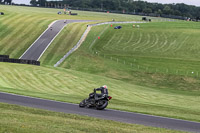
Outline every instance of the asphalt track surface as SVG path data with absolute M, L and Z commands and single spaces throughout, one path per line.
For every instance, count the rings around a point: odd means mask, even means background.
M 0 102 L 19 105 L 36 108 L 48 110 L 52 111 L 68 113 L 72 114 L 76 114 L 105 119 L 128 123 L 139 124 L 149 126 L 164 128 L 177 130 L 190 132 L 194 132 L 199 133 L 200 131 L 200 123 L 196 122 L 181 120 L 175 119 L 156 116 L 140 114 L 139 113 L 135 113 L 120 111 L 107 109 L 103 110 L 99 110 L 84 108 L 79 108 L 78 104 L 73 104 L 62 102 L 55 101 L 36 98 L 25 96 L 23 96 L 12 94 L 0 92 Z
M 37 60 L 38 61 L 42 55 L 51 43 L 56 37 L 59 33 L 68 23 L 81 22 L 89 22 L 89 20 L 58 20 L 55 22 L 45 30 L 41 36 L 28 48 L 20 58 L 21 59 L 33 60 Z

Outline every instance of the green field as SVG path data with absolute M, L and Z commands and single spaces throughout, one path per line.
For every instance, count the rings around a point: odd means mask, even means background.
M 78 56 L 71 56 L 73 60 L 77 59 L 78 61 L 74 62 L 69 62 L 69 60 L 66 60 L 67 64 L 73 65 L 73 67 L 81 67 L 75 63 L 82 61 L 78 59 L 80 55 L 84 53 L 100 59 L 99 56 L 108 60 L 113 63 L 125 64 L 123 69 L 127 68 L 131 68 L 135 70 L 141 71 L 152 72 L 157 72 L 167 74 L 180 75 L 184 75 L 196 77 L 200 77 L 200 67 L 199 69 L 200 61 L 199 59 L 200 55 L 200 48 L 198 35 L 200 34 L 200 26 L 198 23 L 190 22 L 164 22 L 160 23 L 150 23 L 140 24 L 140 28 L 132 28 L 132 24 L 126 24 L 122 25 L 123 28 L 119 31 L 112 28 L 107 25 L 93 27 L 86 40 L 82 46 L 76 54 Z M 64 63 L 60 66 L 68 68 L 70 66 Z M 104 32 L 99 40 L 96 38 L 103 32 Z M 109 63 L 106 64 L 110 65 Z
M 139 24 L 141 28 L 133 28 L 131 24 L 122 24 L 122 29 L 118 30 L 112 28 L 118 24 L 112 26 L 106 25 L 96 26 L 92 28 L 82 46 L 68 58 L 58 67 L 54 69 L 53 65 L 76 44 L 86 28 L 87 23 L 75 23 L 67 25 L 50 46 L 41 58 L 41 66 L 36 66 L 6 63 L 0 63 L 0 91 L 13 93 L 37 97 L 73 103 L 79 103 L 82 99 L 86 98 L 93 88 L 99 87 L 105 84 L 108 85 L 110 94 L 113 98 L 109 104 L 108 108 L 169 117 L 196 121 L 200 122 L 200 78 L 200 64 L 200 49 L 199 40 L 200 27 L 199 23 L 178 21 L 179 22 L 158 22 L 160 18 L 152 18 L 153 22 L 149 23 Z M 124 15 L 75 11 L 79 14 L 78 16 L 60 15 L 55 14 L 61 9 L 51 9 L 27 7 L 7 6 L 0 5 L 0 9 L 6 14 L 0 17 L 0 54 L 10 55 L 10 57 L 19 58 L 23 53 L 48 26 L 53 21 L 59 19 L 71 19 L 98 20 L 98 22 L 109 21 L 113 18 L 117 21 L 130 21 L 141 20 L 141 16 Z M 6 111 L 6 107 L 0 109 Z M 96 38 L 100 35 L 100 39 Z M 143 130 L 138 131 L 145 132 Z
M 199 66 L 200 64 L 199 57 L 200 45 L 198 45 L 199 40 L 198 36 L 200 31 L 200 27 L 198 23 L 190 22 L 164 22 L 160 23 L 150 23 L 140 24 L 140 29 L 133 29 L 131 24 L 122 25 L 123 28 L 118 32 L 120 30 L 115 30 L 108 25 L 97 26 L 92 28 L 86 40 L 78 50 L 63 63 L 59 66 L 65 68 L 100 75 L 139 85 L 162 89 L 163 88 L 167 89 L 182 90 L 195 91 L 199 94 L 200 86 L 200 70 Z M 99 40 L 96 37 L 102 34 Z M 173 37 L 177 38 L 175 41 Z M 126 50 L 122 48 L 127 48 Z M 177 43 L 173 42 L 177 41 Z
M 113 98 L 110 103 L 108 107 L 109 108 L 128 111 L 133 112 L 137 112 L 164 116 L 190 120 L 200 121 L 200 114 L 199 93 L 197 92 L 168 89 L 158 89 L 147 87 L 140 86 L 102 76 L 98 76 L 93 74 L 89 74 L 68 69 L 57 68 L 49 67 L 42 67 L 27 65 L 5 63 L 1 63 L 0 68 L 1 72 L 0 79 L 0 89 L 1 91 L 38 97 L 67 102 L 75 103 L 79 103 L 83 99 L 87 97 L 89 93 L 93 92 L 93 88 L 98 87 L 105 83 L 109 86 L 109 93 Z
M 115 19 L 118 21 L 127 20 L 131 21 L 136 20 L 141 18 L 137 16 L 123 15 L 111 14 L 101 13 L 85 12 L 77 11 L 73 11 L 71 12 L 76 12 L 79 14 L 78 16 L 60 15 L 57 14 L 58 11 L 63 11 L 60 9 L 36 8 L 30 7 L 10 6 L 0 5 L 0 10 L 5 13 L 5 15 L 1 15 L 0 18 L 0 30 L 1 28 L 0 35 L 0 54 L 8 54 L 12 57 L 15 58 L 19 58 L 25 51 L 39 36 L 48 26 L 49 24 L 55 20 L 64 19 L 88 20 L 107 21 L 111 21 L 113 17 Z M 77 31 L 77 29 L 83 28 L 83 24 L 75 24 L 77 28 L 75 29 L 74 27 L 74 29 L 78 36 L 76 38 L 80 38 L 83 32 L 84 31 L 80 30 Z M 74 44 L 78 41 L 75 39 L 69 42 L 65 42 L 65 44 L 67 43 Z M 16 45 L 20 47 L 15 48 Z M 87 24 L 84 25 L 85 29 Z M 64 30 L 67 31 L 66 27 Z
M 33 109 L 25 107 L 20 107 L 20 106 L 4 104 L 0 103 L 0 112 L 1 110 L 0 116 L 1 120 L 0 121 L 0 132 L 5 133 L 13 133 L 11 132 L 18 133 L 39 133 L 37 132 L 44 133 L 53 133 L 57 132 L 62 133 L 72 133 L 70 132 L 77 133 L 109 133 L 122 133 L 120 132 L 127 133 L 131 133 L 133 132 L 142 133 L 146 132 L 151 133 L 182 133 L 179 131 L 169 130 L 165 129 L 150 127 L 139 125 L 132 124 L 128 124 L 117 122 L 107 120 L 103 120 L 95 118 L 83 116 L 68 114 L 62 113 L 58 113 L 47 111 L 37 109 Z

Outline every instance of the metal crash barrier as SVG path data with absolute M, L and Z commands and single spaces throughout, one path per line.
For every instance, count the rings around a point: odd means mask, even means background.
M 36 65 L 40 66 L 40 62 L 39 61 L 31 60 L 19 59 L 9 58 L 9 55 L 0 55 L 0 62 L 5 62 L 14 63 L 27 64 Z

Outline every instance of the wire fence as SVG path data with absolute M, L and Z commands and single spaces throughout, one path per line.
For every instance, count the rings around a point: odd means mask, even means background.
M 93 24 L 87 25 L 87 27 L 85 31 L 81 37 L 76 45 L 69 51 L 55 64 L 54 63 L 54 67 L 58 67 L 68 56 L 69 58 L 69 54 L 70 55 L 81 46 L 82 42 L 84 41 L 87 36 L 87 35 L 90 31 L 90 29 L 94 26 L 96 26 L 108 24 L 113 24 L 113 23 L 117 24 L 121 24 L 134 23 L 146 23 L 144 22 L 131 21 L 129 22 L 106 22 Z
M 155 73 L 162 74 L 175 75 L 186 76 L 193 77 L 197 78 L 200 77 L 200 73 L 199 71 L 187 70 L 176 69 L 168 68 L 159 68 L 151 66 L 139 65 L 138 59 L 133 59 L 133 62 L 129 62 L 125 60 L 121 59 L 111 56 L 103 54 L 101 54 L 98 52 L 93 52 L 93 55 L 101 57 L 112 61 L 120 64 L 132 69 L 132 70 L 144 72 L 149 73 Z

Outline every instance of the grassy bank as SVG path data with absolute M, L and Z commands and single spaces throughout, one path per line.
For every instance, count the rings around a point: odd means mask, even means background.
M 31 66 L 32 65 L 25 65 L 5 63 L 0 63 L 0 89 L 1 91 L 32 96 L 55 100 L 68 102 L 75 103 L 79 103 L 83 99 L 87 97 L 89 93 L 93 91 L 93 88 L 99 87 L 106 83 L 109 87 L 109 93 L 113 98 L 110 103 L 108 107 L 111 108 L 121 110 L 138 112 L 142 113 L 158 115 L 183 119 L 198 121 L 200 121 L 200 111 L 199 96 L 199 92 L 195 91 L 190 91 L 167 89 L 158 89 L 130 84 L 122 81 L 95 75 L 80 72 L 66 69 L 59 68 Z
M 38 133 L 36 132 L 45 133 L 53 133 L 57 132 L 62 133 L 70 132 L 79 133 L 95 133 L 93 132 L 100 133 L 104 132 L 117 133 L 115 132 L 120 133 L 120 132 L 127 133 L 135 132 L 140 133 L 167 133 L 165 132 L 174 133 L 182 133 L 179 131 L 169 130 L 160 128 L 156 128 L 138 125 L 132 124 L 128 124 L 117 122 L 106 120 L 102 120 L 100 119 L 83 116 L 68 114 L 62 113 L 58 113 L 36 109 L 29 108 L 25 107 L 0 103 L 0 132 L 4 132 L 3 133 L 7 132 L 24 133 L 28 132 L 29 133 Z
M 140 24 L 140 28 L 132 28 L 132 24 L 122 24 L 123 29 L 117 30 L 112 27 L 105 25 L 93 27 L 88 36 L 86 40 L 75 56 L 71 57 L 73 61 L 83 54 L 87 54 L 91 56 L 95 59 L 100 59 L 96 56 L 99 56 L 108 60 L 113 63 L 125 64 L 122 69 L 126 69 L 126 67 L 130 67 L 132 62 L 132 68 L 136 70 L 140 70 L 144 71 L 153 72 L 161 72 L 166 74 L 181 75 L 200 76 L 200 70 L 198 66 L 200 65 L 199 55 L 200 47 L 198 44 L 199 40 L 198 36 L 200 32 L 200 27 L 198 23 L 190 22 L 164 22 L 162 23 L 150 23 Z M 66 60 L 67 64 L 73 65 L 82 60 L 82 57 L 81 60 L 76 62 L 71 62 L 68 60 Z M 62 64 L 62 67 L 69 67 L 69 65 Z M 96 38 L 101 35 L 101 40 Z M 91 58 L 87 56 L 83 58 Z M 81 67 L 80 64 L 76 67 Z M 194 72 L 193 74 L 190 72 Z
M 200 28 L 198 23 L 188 22 L 163 22 L 161 23 L 151 23 L 141 24 L 139 29 L 132 27 L 132 25 L 123 24 L 121 30 L 115 30 L 108 25 L 93 27 L 85 41 L 79 49 L 75 52 L 58 68 L 52 67 L 70 48 L 74 46 L 86 28 L 87 23 L 79 23 L 70 24 L 64 29 L 47 50 L 41 60 L 42 67 L 35 66 L 5 63 L 0 63 L 0 91 L 32 96 L 61 101 L 75 103 L 79 103 L 82 99 L 86 98 L 93 88 L 99 87 L 105 84 L 108 85 L 110 94 L 113 98 L 108 107 L 114 109 L 123 110 L 183 119 L 196 121 L 200 121 L 200 105 L 199 101 L 200 89 L 200 81 L 197 75 L 200 71 L 199 66 L 199 54 L 200 46 L 198 45 L 199 39 L 198 37 Z M 78 19 L 91 20 L 110 21 L 113 17 L 117 21 L 131 21 L 141 19 L 141 16 L 124 15 L 88 12 L 74 11 L 78 13 L 78 16 L 56 15 L 60 9 L 52 9 L 25 7 L 6 6 L 0 5 L 1 10 L 6 14 L 0 17 L 0 54 L 8 54 L 12 57 L 18 58 L 35 40 L 48 26 L 52 21 L 59 19 Z M 101 40 L 96 39 L 100 35 Z M 13 12 L 14 8 L 17 12 Z M 190 73 L 194 70 L 194 74 Z
M 26 50 L 43 32 L 48 26 L 51 23 L 55 20 L 66 19 L 73 19 L 88 20 L 107 21 L 111 21 L 111 17 L 119 21 L 130 20 L 128 21 L 140 19 L 141 18 L 137 16 L 121 15 L 112 14 L 100 13 L 91 12 L 77 11 L 71 11 L 73 12 L 77 12 L 78 14 L 77 16 L 63 15 L 59 15 L 56 13 L 62 9 L 39 8 L 31 7 L 16 6 L 0 5 L 0 7 L 1 11 L 5 13 L 5 15 L 1 15 L 0 18 L 0 50 L 0 54 L 6 54 L 13 58 L 19 58 Z M 76 29 L 82 29 L 79 32 L 79 30 L 74 33 L 73 32 L 73 36 L 80 38 L 83 32 L 82 27 L 83 25 L 78 25 L 80 26 Z M 61 43 L 64 45 L 75 45 L 77 40 L 78 39 L 76 39 L 69 42 Z M 69 26 L 68 30 L 72 29 Z M 67 32 L 64 32 L 67 37 Z M 84 26 L 85 28 L 87 24 L 85 24 Z
M 190 22 L 165 22 L 161 23 L 152 23 L 140 24 L 140 29 L 132 28 L 132 24 L 124 24 L 122 29 L 118 30 L 113 29 L 110 25 L 105 25 L 93 27 L 86 40 L 78 50 L 63 63 L 59 66 L 61 67 L 108 77 L 121 80 L 130 83 L 152 87 L 159 88 L 176 89 L 192 91 L 194 90 L 198 91 L 200 90 L 199 83 L 200 71 L 199 64 L 200 66 L 199 54 L 200 48 L 198 44 L 199 39 L 197 38 L 200 28 L 198 23 Z M 100 39 L 96 38 L 101 35 Z

